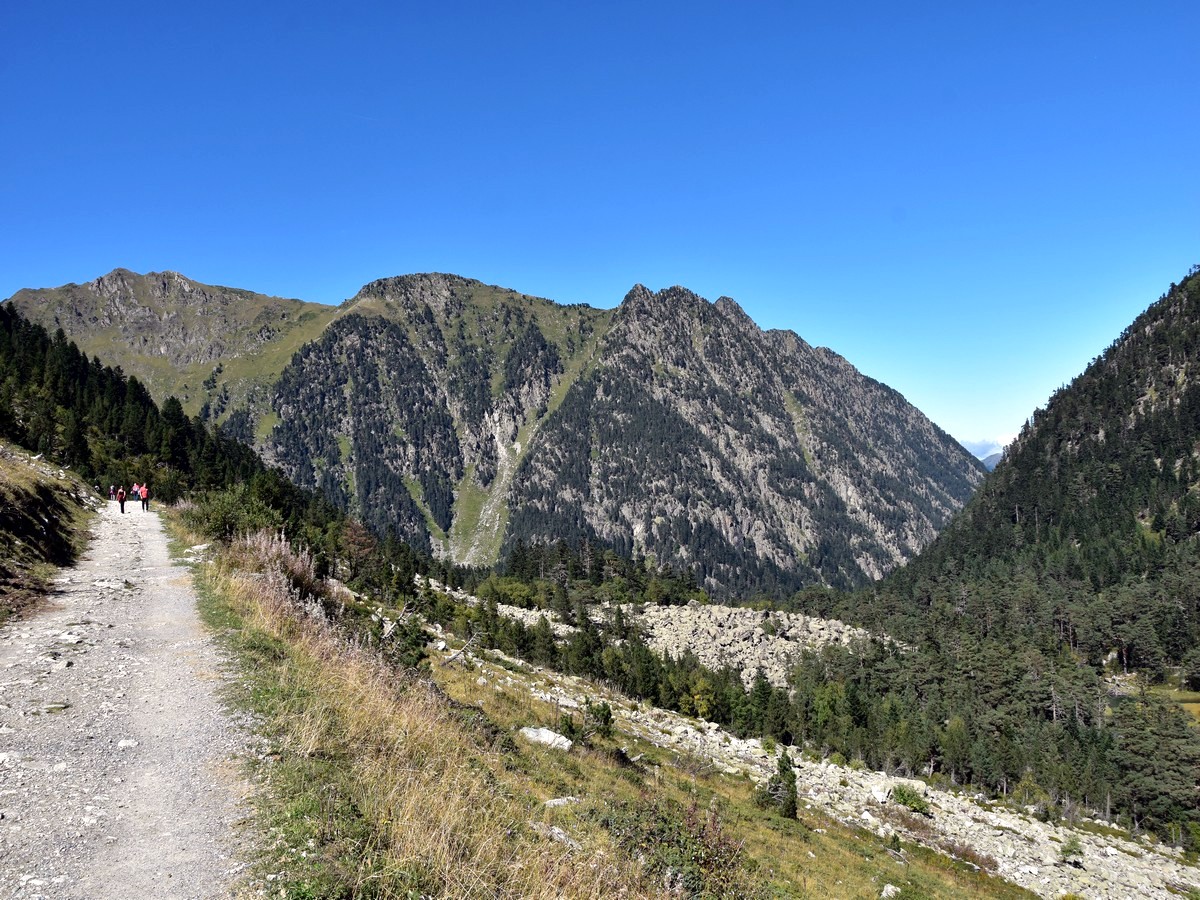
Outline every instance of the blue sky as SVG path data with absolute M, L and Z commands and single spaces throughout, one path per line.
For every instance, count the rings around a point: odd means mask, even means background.
M 656 289 L 680 283 L 711 299 L 731 295 L 764 327 L 790 328 L 896 388 L 960 441 L 1010 437 L 1029 414 L 1108 345 L 1134 317 L 1200 260 L 1200 82 L 1194 66 L 1200 6 L 1191 2 L 1043 3 L 438 3 L 8 4 L 0 15 L 0 214 L 0 297 L 22 288 L 89 280 L 119 265 L 141 271 L 175 269 L 202 281 L 336 303 L 374 278 L 414 271 L 450 271 L 566 302 L 613 306 L 638 281 Z

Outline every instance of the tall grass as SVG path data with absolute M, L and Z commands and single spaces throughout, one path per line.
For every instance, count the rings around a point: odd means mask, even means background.
M 533 786 L 514 771 L 512 756 L 520 751 L 493 730 L 473 726 L 437 686 L 416 673 L 399 673 L 331 627 L 316 594 L 325 588 L 315 576 L 311 560 L 268 532 L 238 539 L 209 573 L 209 584 L 238 618 L 238 642 L 254 658 L 259 710 L 265 714 L 278 759 L 263 771 L 267 797 L 274 797 L 275 831 L 286 870 L 279 876 L 289 896 L 404 897 L 603 897 L 648 895 L 637 866 L 606 850 L 600 833 L 578 850 L 546 838 L 532 826 L 550 818 Z M 327 782 L 319 797 L 304 798 L 305 782 Z
M 843 827 L 806 808 L 790 820 L 755 807 L 751 782 L 687 768 L 686 758 L 627 733 L 575 747 L 569 754 L 514 742 L 511 735 L 524 724 L 555 724 L 562 711 L 532 690 L 554 675 L 482 659 L 407 671 L 380 660 L 410 658 L 388 650 L 407 629 L 373 621 L 377 613 L 343 587 L 317 577 L 307 554 L 294 552 L 278 534 L 264 532 L 241 538 L 207 567 L 207 618 L 226 633 L 245 664 L 241 690 L 261 719 L 269 747 L 260 773 L 262 817 L 270 840 L 251 893 L 292 898 L 595 898 L 628 897 L 763 898 L 875 897 L 888 882 L 915 898 L 1028 897 L 1022 890 L 915 844 L 900 852 L 873 834 Z M 569 795 L 579 802 L 550 809 L 543 801 Z

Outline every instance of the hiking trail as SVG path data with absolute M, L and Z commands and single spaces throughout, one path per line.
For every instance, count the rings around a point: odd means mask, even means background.
M 60 572 L 44 605 L 38 611 L 0 627 L 0 897 L 55 900 L 93 898 L 211 898 L 231 896 L 250 834 L 247 783 L 237 756 L 246 750 L 250 733 L 223 709 L 218 695 L 229 674 L 220 653 L 199 621 L 189 570 L 171 562 L 160 517 L 130 502 L 122 516 L 115 501 L 101 505 L 88 550 L 76 565 Z

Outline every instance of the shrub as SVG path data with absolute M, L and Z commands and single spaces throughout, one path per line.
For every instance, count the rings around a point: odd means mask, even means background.
M 752 898 L 762 896 L 762 888 L 750 871 L 741 844 L 725 832 L 715 809 L 701 810 L 694 800 L 685 808 L 671 801 L 645 794 L 639 802 L 624 801 L 596 809 L 597 820 L 612 836 L 618 847 L 628 856 L 641 860 L 648 874 L 662 884 L 670 896 Z
M 194 506 L 184 511 L 184 521 L 188 527 L 205 535 L 229 541 L 241 535 L 262 530 L 275 531 L 282 525 L 279 513 L 251 494 L 245 484 L 239 484 L 225 490 L 208 492 L 197 500 Z
M 1081 841 L 1078 835 L 1072 834 L 1067 839 L 1060 848 L 1060 859 L 1063 863 L 1077 867 L 1081 866 L 1081 860 L 1083 856 L 1083 849 Z
M 891 796 L 892 801 L 921 815 L 930 816 L 931 810 L 928 801 L 914 789 L 905 784 L 898 784 L 892 789 Z
M 767 782 L 757 789 L 754 796 L 754 803 L 764 809 L 776 809 L 782 817 L 797 818 L 797 788 L 795 772 L 790 758 L 787 752 L 782 752 L 778 760 L 777 773 L 769 778 Z

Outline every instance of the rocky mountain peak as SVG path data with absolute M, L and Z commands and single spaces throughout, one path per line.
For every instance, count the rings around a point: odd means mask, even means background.
M 479 281 L 451 274 L 439 273 L 413 273 L 376 280 L 365 285 L 346 305 L 350 307 L 367 298 L 380 299 L 407 311 L 413 311 L 426 306 L 444 319 L 461 313 L 462 307 L 460 296 L 465 291 L 481 285 Z
M 637 283 L 628 291 L 620 304 L 621 308 L 633 308 L 648 304 L 653 301 L 655 294 L 643 284 Z
M 210 295 L 203 286 L 172 270 L 142 274 L 120 267 L 82 286 L 85 290 L 105 300 L 134 299 L 140 294 L 157 299 L 172 298 L 185 301 L 197 299 L 210 300 Z
M 193 409 L 225 419 L 303 484 L 323 489 L 381 531 L 389 528 L 440 555 L 475 565 L 493 563 L 513 542 L 586 542 L 693 570 L 700 582 L 721 593 L 787 590 L 809 583 L 848 585 L 875 578 L 912 556 L 965 500 L 982 474 L 964 452 L 899 397 L 834 355 L 815 352 L 791 332 L 764 334 L 733 299 L 711 302 L 680 285 L 657 291 L 635 284 L 615 311 L 569 306 L 448 273 L 419 273 L 374 280 L 338 309 L 197 283 L 171 271 L 141 275 L 119 268 L 87 285 L 19 293 L 11 302 L 139 377 L 160 397 L 174 393 Z
M 655 292 L 640 283 L 630 289 L 621 304 L 622 308 L 638 309 L 643 308 L 657 312 L 675 312 L 682 309 L 710 306 L 709 302 L 685 287 L 676 285 Z
M 131 270 L 118 267 L 106 274 L 88 283 L 84 287 L 103 297 L 110 298 L 119 294 L 131 292 L 131 280 L 142 277 Z M 74 287 L 73 284 L 66 287 Z
M 714 304 L 715 309 L 727 318 L 759 330 L 757 325 L 738 303 L 730 297 L 726 296 L 722 296 Z

